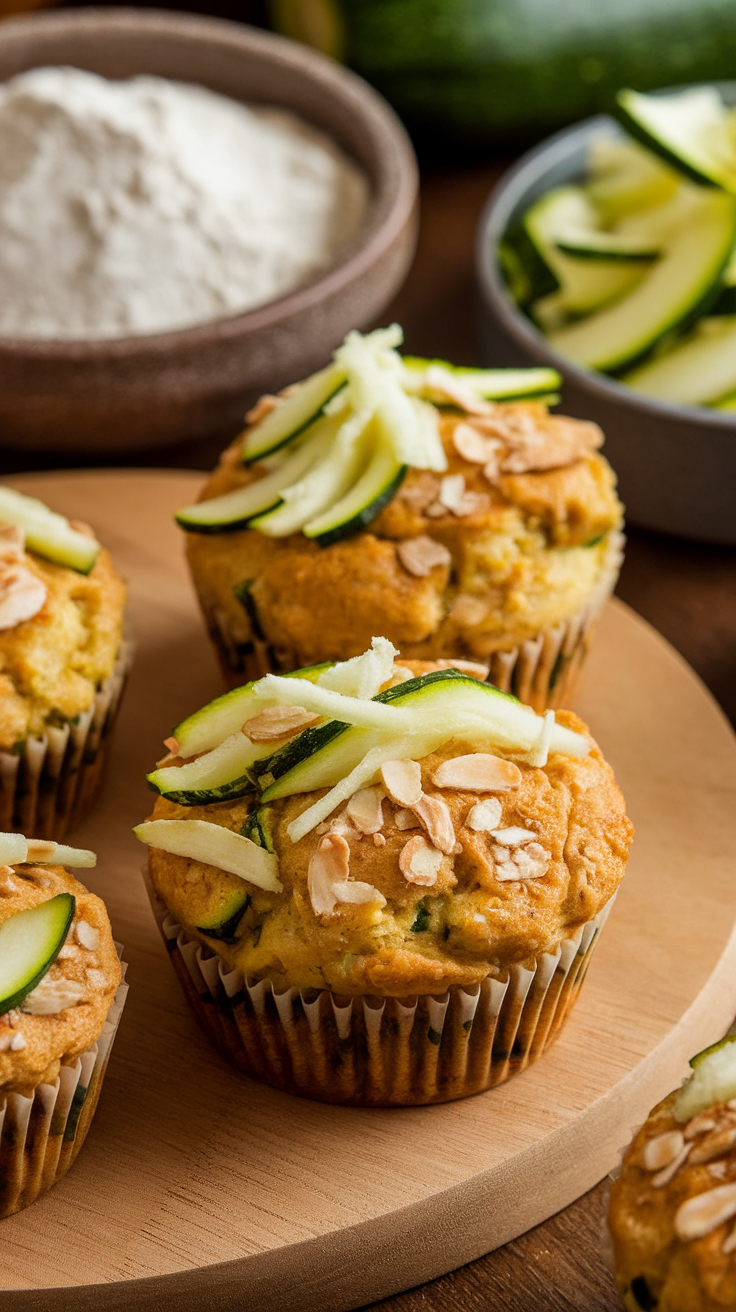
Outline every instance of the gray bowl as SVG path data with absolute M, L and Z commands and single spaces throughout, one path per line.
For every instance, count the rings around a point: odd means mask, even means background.
M 558 133 L 522 157 L 495 188 L 484 211 L 478 231 L 477 266 L 481 292 L 484 355 L 490 364 L 526 366 L 540 364 L 557 368 L 564 377 L 562 408 L 565 413 L 599 422 L 606 435 L 605 453 L 618 474 L 620 494 L 630 521 L 644 527 L 705 541 L 736 544 L 736 423 L 732 414 L 653 401 L 602 374 L 579 368 L 551 349 L 542 335 L 517 307 L 507 288 L 496 257 L 498 243 L 511 220 L 552 187 L 582 179 L 591 139 L 602 134 L 621 135 L 621 130 L 612 118 L 601 115 Z

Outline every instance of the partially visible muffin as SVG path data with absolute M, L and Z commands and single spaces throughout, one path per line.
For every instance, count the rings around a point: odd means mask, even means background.
M 415 456 L 389 492 L 340 530 L 313 534 L 309 522 L 296 531 L 277 532 L 279 510 L 220 530 L 184 512 L 178 520 L 188 531 L 187 554 L 205 618 L 231 681 L 359 654 L 377 631 L 386 635 L 410 659 L 464 658 L 486 663 L 493 682 L 540 709 L 568 702 L 599 611 L 614 585 L 620 563 L 622 513 L 612 470 L 598 451 L 604 437 L 596 425 L 551 414 L 541 401 L 489 401 L 471 387 L 464 372 L 425 363 L 425 370 L 402 369 L 396 352 L 376 347 L 385 373 L 392 369 L 396 388 L 415 388 L 436 430 L 437 450 Z M 292 402 L 298 387 L 252 412 L 249 428 L 227 449 L 200 498 L 214 506 L 274 474 L 274 464 L 293 449 L 290 443 L 262 461 L 248 462 L 248 451 L 283 401 Z M 326 419 L 323 414 L 294 437 L 295 452 Z
M 108 554 L 86 525 L 67 521 L 33 499 L 4 487 L 0 492 L 0 824 L 30 833 L 44 832 L 58 839 L 83 816 L 93 797 L 129 664 L 129 646 L 123 640 L 125 587 Z
M 669 1095 L 652 1110 L 624 1156 L 621 1174 L 612 1187 L 608 1218 L 617 1282 L 628 1312 L 716 1312 L 736 1307 L 736 1044 L 733 1035 L 693 1059 L 694 1073 L 682 1089 Z
M 0 865 L 0 1218 L 31 1204 L 67 1171 L 83 1142 L 97 1102 L 108 1055 L 125 996 L 121 966 L 104 903 L 56 861 L 85 866 L 95 865 L 95 854 L 42 841 L 27 841 L 17 834 L 0 834 L 0 859 L 10 857 L 12 864 Z

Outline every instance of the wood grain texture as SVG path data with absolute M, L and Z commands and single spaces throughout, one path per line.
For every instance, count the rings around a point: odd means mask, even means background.
M 93 523 L 129 578 L 139 653 L 100 805 L 75 838 L 101 852 L 100 866 L 89 884 L 106 897 L 130 964 L 131 994 L 95 1125 L 77 1166 L 44 1201 L 3 1223 L 0 1280 L 17 1310 L 57 1308 L 192 1308 L 343 1309 L 428 1279 L 511 1239 L 595 1184 L 612 1164 L 631 1127 L 683 1073 L 689 1052 L 721 1034 L 736 1007 L 736 944 L 728 939 L 736 910 L 731 857 L 736 837 L 736 746 L 724 719 L 682 662 L 648 627 L 618 605 L 609 610 L 580 702 L 622 782 L 638 831 L 631 867 L 576 1011 L 554 1052 L 509 1085 L 459 1104 L 397 1111 L 363 1111 L 312 1105 L 240 1079 L 219 1060 L 196 1030 L 161 948 L 138 873 L 142 851 L 129 830 L 150 805 L 143 778 L 173 722 L 217 692 L 220 684 L 193 600 L 171 511 L 192 496 L 196 475 L 131 472 L 12 480 L 57 508 Z

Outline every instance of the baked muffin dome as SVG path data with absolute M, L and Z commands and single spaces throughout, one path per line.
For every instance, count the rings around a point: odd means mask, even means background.
M 149 880 L 158 917 L 210 953 L 224 976 L 281 993 L 323 991 L 344 999 L 430 999 L 498 985 L 511 1008 L 515 989 L 541 971 L 549 984 L 564 956 L 567 972 L 586 931 L 585 955 L 623 877 L 632 831 L 614 776 L 582 722 L 569 711 L 541 717 L 467 672 L 430 663 L 392 662 L 396 649 L 376 639 L 372 650 L 339 666 L 317 666 L 284 679 L 269 677 L 226 695 L 182 723 L 167 742 L 173 752 L 148 779 L 159 794 L 150 820 L 135 830 L 149 846 Z M 545 1011 L 545 1035 L 554 1017 Z M 222 738 L 242 718 L 241 728 Z
M 669 1095 L 653 1109 L 624 1155 L 621 1174 L 612 1187 L 608 1218 L 617 1282 L 629 1312 L 718 1312 L 736 1305 L 736 1047 L 733 1035 L 693 1059 L 694 1073 L 684 1088 Z
M 622 509 L 615 492 L 615 476 L 598 450 L 604 438 L 596 425 L 551 414 L 540 401 L 488 402 L 464 389 L 463 382 L 434 365 L 424 370 L 424 396 L 431 396 L 440 455 L 429 469 L 410 465 L 381 507 L 353 520 L 350 532 L 310 536 L 310 529 L 278 534 L 269 526 L 280 511 L 221 533 L 184 511 L 179 521 L 188 530 L 187 553 L 204 614 L 232 678 L 358 655 L 377 631 L 385 634 L 409 659 L 467 658 L 493 665 L 492 679 L 540 706 L 546 699 L 510 682 L 519 647 L 554 632 L 600 606 L 613 585 L 620 560 Z M 216 506 L 272 476 L 270 461 L 244 464 L 243 455 L 273 413 L 263 403 L 252 412 L 251 426 L 226 452 L 203 490 L 202 500 Z M 559 636 L 550 666 L 564 647 L 563 662 L 571 660 L 571 644 Z

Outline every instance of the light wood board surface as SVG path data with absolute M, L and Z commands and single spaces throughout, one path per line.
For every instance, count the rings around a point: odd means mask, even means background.
M 466 1101 L 422 1109 L 358 1110 L 309 1103 L 246 1081 L 227 1068 L 197 1031 L 161 945 L 139 876 L 143 850 L 129 831 L 151 805 L 144 778 L 172 724 L 222 688 L 189 585 L 172 510 L 193 498 L 198 475 L 128 471 L 13 478 L 12 484 L 95 526 L 128 579 L 138 655 L 100 803 L 74 839 L 101 854 L 88 883 L 106 898 L 117 937 L 125 941 L 131 990 L 94 1126 L 75 1168 L 44 1200 L 0 1225 L 0 1286 L 17 1312 L 157 1309 L 341 1312 L 436 1276 L 503 1243 L 564 1206 L 603 1176 L 648 1108 L 683 1076 L 689 1054 L 720 1036 L 736 1011 L 736 879 L 736 741 L 718 709 L 689 669 L 649 627 L 615 602 L 605 617 L 578 705 L 616 770 L 638 830 L 629 870 L 572 1019 L 552 1053 L 508 1085 Z

